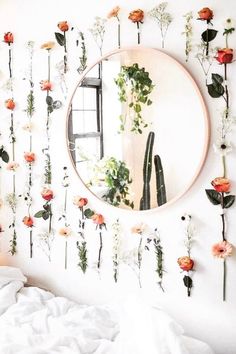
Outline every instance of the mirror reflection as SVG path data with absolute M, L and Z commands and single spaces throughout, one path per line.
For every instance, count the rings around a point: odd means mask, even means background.
M 168 55 L 157 50 L 139 47 L 116 51 L 104 58 L 89 70 L 80 80 L 71 100 L 68 116 L 68 144 L 72 160 L 80 178 L 87 187 L 99 198 L 117 207 L 138 210 L 145 210 L 159 207 L 180 197 L 191 185 L 199 172 L 206 153 L 208 137 L 208 124 L 206 110 L 200 93 L 195 83 L 189 74 L 178 62 Z

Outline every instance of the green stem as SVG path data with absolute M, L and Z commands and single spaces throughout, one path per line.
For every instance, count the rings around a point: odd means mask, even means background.
M 12 58 L 11 53 L 10 42 L 9 44 L 9 64 L 8 62 L 9 68 L 9 72 L 10 80 L 12 77 L 12 71 L 11 64 Z M 12 83 L 11 84 L 12 86 Z
M 120 41 L 121 35 L 121 28 L 120 21 L 117 15 L 118 25 L 118 47 L 120 50 L 121 44 L 121 39 Z
M 225 156 L 222 156 L 222 160 L 223 170 L 223 176 L 225 179 L 226 175 L 226 160 Z
M 64 32 L 64 73 L 68 72 L 67 71 L 67 53 L 66 38 L 66 32 Z
M 226 279 L 227 273 L 226 275 L 227 271 L 226 264 L 226 259 L 224 259 L 223 264 L 223 301 L 226 301 Z
M 101 260 L 101 254 L 103 245 L 102 238 L 101 228 L 99 234 L 100 240 L 100 244 L 98 258 L 97 266 L 98 270 L 100 268 Z
M 138 44 L 140 44 L 140 26 L 139 22 L 137 22 L 137 26 L 138 40 Z
M 65 245 L 65 269 L 67 269 L 67 240 L 66 238 Z
M 30 231 L 30 258 L 34 257 L 33 256 L 33 245 L 32 232 L 32 228 Z

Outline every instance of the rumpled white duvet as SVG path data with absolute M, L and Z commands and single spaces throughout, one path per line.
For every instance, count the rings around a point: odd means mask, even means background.
M 187 348 L 184 340 L 182 328 L 161 310 L 153 308 L 133 299 L 127 300 L 123 305 L 115 306 L 94 306 L 80 305 L 62 297 L 56 297 L 51 293 L 36 287 L 23 287 L 26 279 L 19 269 L 11 267 L 0 267 L 0 354 L 54 354 L 58 353 L 67 354 L 160 354 L 193 354 Z M 198 354 L 211 353 L 203 349 Z

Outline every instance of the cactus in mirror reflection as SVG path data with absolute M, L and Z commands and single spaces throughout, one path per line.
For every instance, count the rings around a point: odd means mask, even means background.
M 166 191 L 164 178 L 164 174 L 160 156 L 159 155 L 155 155 L 154 157 L 154 161 L 156 176 L 156 182 L 157 198 L 157 202 L 158 206 L 160 206 L 166 203 Z
M 155 136 L 154 132 L 150 132 L 147 139 L 143 168 L 143 193 L 142 197 L 140 201 L 140 210 L 145 210 L 150 209 L 150 184 L 152 168 L 152 159 L 154 140 Z

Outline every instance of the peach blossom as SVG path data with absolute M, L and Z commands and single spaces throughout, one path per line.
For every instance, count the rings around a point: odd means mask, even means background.
M 212 246 L 212 253 L 214 257 L 225 259 L 226 258 L 229 256 L 231 256 L 233 252 L 233 245 L 226 241 L 222 241 L 218 243 L 217 243 Z
M 71 229 L 68 227 L 63 227 L 58 230 L 59 235 L 66 237 L 70 236 L 71 234 Z
M 120 11 L 120 7 L 118 6 L 115 7 L 108 13 L 107 18 L 109 19 L 113 17 L 118 17 L 119 11 Z
M 19 164 L 17 162 L 13 161 L 8 163 L 6 169 L 7 167 L 7 170 L 15 172 L 19 166 Z

